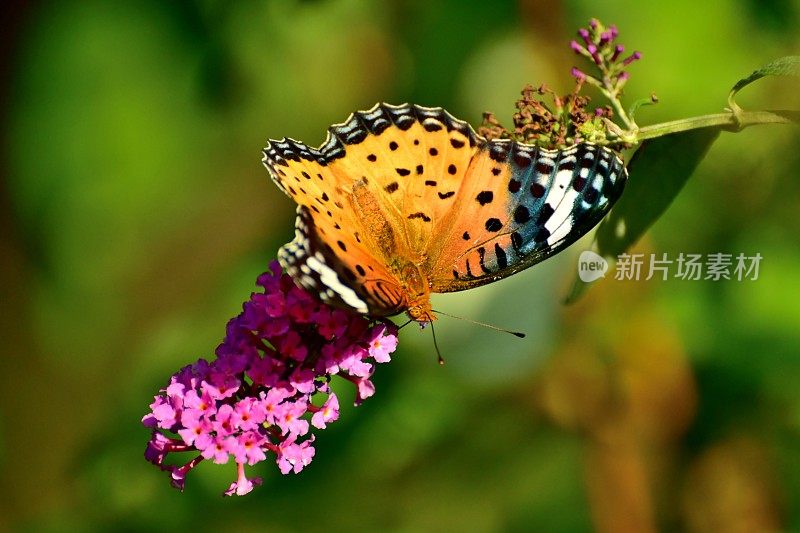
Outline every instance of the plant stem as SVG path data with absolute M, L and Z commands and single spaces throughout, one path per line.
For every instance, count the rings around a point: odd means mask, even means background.
M 749 126 L 764 124 L 781 123 L 785 124 L 800 123 L 800 112 L 794 111 L 779 110 L 777 111 L 743 111 L 737 114 L 730 112 L 706 115 L 656 124 L 640 128 L 635 135 L 636 140 L 640 142 L 644 140 L 658 137 L 669 134 L 708 127 L 722 127 L 736 132 Z
M 609 99 L 617 114 L 622 120 L 625 124 L 627 128 L 632 129 L 636 129 L 636 124 L 630 119 L 621 103 L 618 98 L 616 94 L 614 94 L 612 99 L 611 96 Z

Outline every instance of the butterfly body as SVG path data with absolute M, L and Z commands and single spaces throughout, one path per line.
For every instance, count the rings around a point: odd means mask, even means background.
M 322 300 L 371 315 L 390 316 L 404 311 L 422 324 L 436 319 L 430 305 L 430 293 L 464 290 L 510 276 L 562 250 L 597 224 L 621 194 L 627 174 L 620 158 L 612 151 L 586 142 L 561 150 L 548 150 L 509 140 L 487 140 L 477 135 L 469 125 L 439 108 L 379 104 L 368 111 L 354 113 L 346 122 L 331 127 L 327 139 L 318 150 L 291 139 L 268 142 L 263 161 L 277 185 L 298 203 L 295 240 L 280 249 L 279 262 L 301 286 L 318 293 Z

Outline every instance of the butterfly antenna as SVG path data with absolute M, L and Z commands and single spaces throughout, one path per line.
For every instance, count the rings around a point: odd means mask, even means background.
M 439 365 L 444 365 L 445 362 L 442 356 L 439 348 L 438 345 L 433 322 L 430 322 L 431 329 L 433 338 L 433 341 L 437 356 Z
M 439 311 L 433 310 L 437 314 L 464 321 L 490 329 L 501 332 L 511 334 L 519 338 L 525 338 L 526 334 L 524 333 L 510 330 L 494 325 L 486 323 L 463 317 L 457 316 Z

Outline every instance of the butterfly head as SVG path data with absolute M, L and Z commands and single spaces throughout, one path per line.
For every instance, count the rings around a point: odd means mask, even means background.
M 410 318 L 423 325 L 435 321 L 436 317 L 431 308 L 430 302 L 427 298 L 424 302 L 421 302 L 408 308 L 407 313 Z

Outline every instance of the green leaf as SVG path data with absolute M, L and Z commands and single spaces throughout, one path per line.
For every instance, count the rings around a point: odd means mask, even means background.
M 787 76 L 800 77 L 800 56 L 786 56 L 775 60 L 756 70 L 747 77 L 740 80 L 734 85 L 729 94 L 728 99 L 728 103 L 731 110 L 735 113 L 739 113 L 741 110 L 734 100 L 735 95 L 744 87 L 761 78 L 767 76 Z
M 629 178 L 624 193 L 609 215 L 599 226 L 595 236 L 594 251 L 608 260 L 614 261 L 618 255 L 630 248 L 665 211 L 681 190 L 721 131 L 721 127 L 708 127 L 668 135 L 645 141 L 635 153 L 628 166 Z M 589 285 L 576 277 L 565 301 L 568 305 L 577 301 Z

